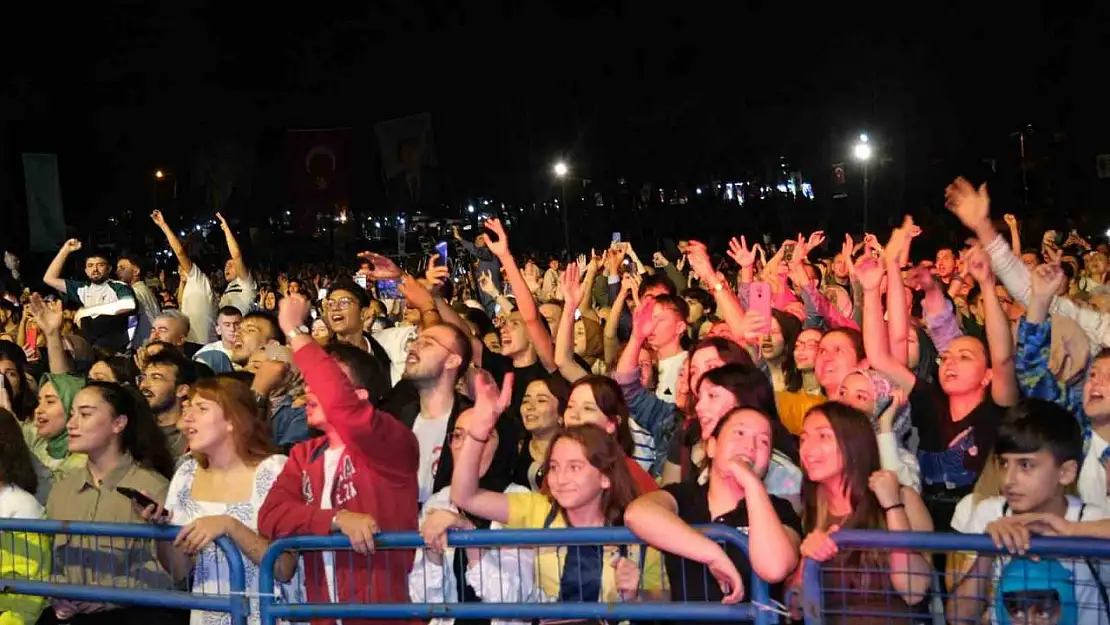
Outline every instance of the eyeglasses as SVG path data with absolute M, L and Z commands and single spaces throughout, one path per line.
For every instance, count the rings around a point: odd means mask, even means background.
M 448 347 L 441 342 L 427 335 L 420 335 L 412 342 L 411 347 L 419 350 L 432 345 L 437 346 L 454 355 L 459 355 L 456 351 Z
M 325 310 L 346 310 L 356 305 L 357 301 L 347 297 L 343 297 L 344 298 L 329 299 L 325 301 Z

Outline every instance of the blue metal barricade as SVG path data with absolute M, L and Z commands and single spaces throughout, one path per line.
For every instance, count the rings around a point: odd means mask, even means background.
M 229 576 L 227 587 L 214 594 L 195 594 L 185 590 L 142 588 L 130 586 L 128 576 L 120 573 L 128 569 L 130 553 L 126 541 L 173 541 L 181 528 L 176 526 L 162 526 L 142 524 L 93 523 L 46 520 L 0 519 L 0 542 L 5 552 L 1 556 L 9 561 L 40 561 L 34 572 L 21 571 L 18 564 L 5 566 L 0 581 L 3 591 L 14 594 L 56 598 L 84 602 L 221 612 L 230 614 L 232 625 L 245 625 L 248 610 L 244 565 L 238 548 L 230 538 L 222 537 L 215 541 L 224 558 Z M 114 570 L 106 571 L 108 579 L 125 581 L 121 584 L 80 584 L 68 582 L 62 569 L 84 564 L 88 569 L 100 563 L 103 555 L 111 556 Z M 85 544 L 74 537 L 91 537 L 89 553 L 76 562 L 63 560 L 60 565 L 51 544 L 65 540 L 69 552 L 80 553 Z M 30 540 L 12 541 L 17 535 L 48 536 L 36 553 L 31 553 Z M 126 562 L 120 571 L 114 569 L 114 563 L 122 558 Z M 99 577 L 100 571 L 94 571 L 93 577 Z M 108 551 L 104 554 L 106 538 Z
M 873 623 L 1069 623 L 1110 624 L 1110 541 L 1086 538 L 1034 537 L 1026 554 L 1013 555 L 995 546 L 989 536 L 978 534 L 891 532 L 876 530 L 844 530 L 831 536 L 839 548 L 836 557 L 824 563 L 806 560 L 803 571 L 802 607 L 807 625 L 850 622 L 854 625 Z M 943 562 L 944 570 L 930 568 L 925 596 L 911 594 L 909 603 L 891 581 L 897 577 L 904 590 L 911 579 L 903 572 L 893 572 L 889 567 L 889 553 L 902 550 L 924 554 L 931 564 Z
M 617 621 L 625 620 L 750 621 L 763 625 L 769 625 L 777 620 L 771 604 L 769 586 L 754 576 L 745 582 L 745 603 L 727 606 L 716 602 L 672 602 L 668 595 L 656 600 L 632 602 L 569 601 L 547 602 L 492 602 L 488 596 L 484 602 L 370 603 L 349 603 L 341 591 L 338 603 L 279 603 L 275 596 L 260 593 L 261 625 L 275 625 L 276 620 L 305 621 L 312 619 L 414 619 L 429 620 L 439 618 L 508 619 L 583 619 Z M 643 545 L 641 540 L 624 528 L 578 528 L 572 529 L 450 531 L 449 540 L 451 548 L 540 550 L 563 547 L 567 550 L 605 545 Z M 289 552 L 350 551 L 350 543 L 344 535 L 290 537 L 277 540 L 271 544 L 259 567 L 259 588 L 273 588 L 275 563 L 282 554 Z M 376 554 L 367 557 L 387 557 L 392 552 L 424 549 L 425 542 L 417 532 L 379 533 L 375 538 Z M 717 524 L 697 528 L 716 542 L 732 545 L 747 553 L 747 536 L 734 528 Z M 639 579 L 640 586 L 662 588 L 665 575 L 658 566 L 659 580 Z M 716 580 L 707 573 L 700 582 L 716 585 Z M 334 570 L 328 584 L 339 584 Z M 370 567 L 369 559 L 362 566 Z

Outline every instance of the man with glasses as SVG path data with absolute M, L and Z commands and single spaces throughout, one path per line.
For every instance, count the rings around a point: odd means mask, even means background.
M 370 310 L 370 297 L 367 291 L 349 279 L 341 279 L 332 284 L 327 297 L 322 303 L 325 322 L 334 335 L 334 341 L 349 344 L 373 355 L 386 370 L 391 372 L 391 377 L 394 382 L 398 380 L 402 368 L 394 366 L 390 355 L 372 335 L 364 332 L 364 321 Z
M 456 391 L 456 385 L 469 368 L 472 357 L 471 340 L 459 329 L 446 323 L 426 327 L 409 346 L 405 359 L 403 379 L 415 387 L 418 399 L 408 403 L 397 411 L 397 417 L 412 429 L 419 443 L 420 457 L 418 476 L 419 498 L 421 504 L 436 491 L 450 483 L 452 466 L 440 466 L 442 449 L 449 444 L 448 437 L 460 412 L 470 406 L 470 402 Z M 451 458 L 449 453 L 443 459 Z

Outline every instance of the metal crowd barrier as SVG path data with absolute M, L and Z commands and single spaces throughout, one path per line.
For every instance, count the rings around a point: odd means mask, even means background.
M 1110 625 L 1110 541 L 1089 538 L 1035 537 L 1030 540 L 1030 548 L 1024 555 L 1013 555 L 995 546 L 989 536 L 978 534 L 891 532 L 877 530 L 843 530 L 833 535 L 839 554 L 824 564 L 807 559 L 804 564 L 801 605 L 807 625 L 830 623 L 1072 623 Z M 923 553 L 932 565 L 928 592 L 918 604 L 908 607 L 890 584 L 890 569 L 882 567 L 886 555 L 897 549 Z M 982 565 L 986 573 L 971 567 L 979 556 L 990 556 L 990 562 Z
M 126 547 L 129 540 L 173 541 L 181 528 L 176 526 L 161 526 L 142 524 L 77 522 L 49 520 L 0 519 L 0 543 L 10 552 L 4 554 L 6 574 L 0 574 L 0 586 L 4 592 L 22 595 L 58 598 L 84 602 L 221 612 L 230 614 L 232 625 L 245 625 L 248 611 L 244 565 L 238 548 L 230 538 L 222 537 L 215 541 L 225 560 L 230 582 L 226 588 L 218 588 L 214 594 L 196 594 L 183 589 L 162 589 L 129 587 L 126 582 L 135 581 L 119 573 L 123 570 L 130 570 L 132 551 Z M 83 560 L 76 563 L 66 557 L 60 561 L 52 547 L 47 553 L 31 552 L 30 541 L 22 541 L 25 547 L 12 546 L 17 533 L 48 536 L 53 539 L 44 544 L 49 548 L 60 535 L 72 545 L 71 549 Z M 105 572 L 110 577 L 112 584 L 77 584 L 66 581 L 62 569 L 74 564 L 81 565 L 95 577 Z M 24 562 L 38 560 L 42 566 L 32 573 L 28 570 L 21 574 L 17 563 L 22 558 Z M 106 572 L 98 568 L 104 559 L 109 560 L 109 568 Z M 122 563 L 120 570 L 114 565 Z
M 274 594 L 260 593 L 260 625 L 276 625 L 276 620 L 305 621 L 313 619 L 519 619 L 585 619 L 615 622 L 624 620 L 645 621 L 670 620 L 693 621 L 749 621 L 764 625 L 778 622 L 769 595 L 769 586 L 754 576 L 745 582 L 744 604 L 726 605 L 716 602 L 673 602 L 666 590 L 662 600 L 638 602 L 496 602 L 488 601 L 460 603 L 347 603 L 340 589 L 337 603 L 281 603 Z M 504 549 L 514 548 L 524 550 L 564 547 L 568 549 L 615 545 L 643 545 L 641 540 L 624 528 L 576 528 L 564 529 L 450 531 L 449 546 L 453 548 Z M 259 567 L 259 589 L 274 588 L 274 567 L 279 556 L 287 552 L 350 551 L 350 543 L 344 535 L 326 536 L 294 536 L 273 541 Z M 389 557 L 391 552 L 422 550 L 426 545 L 417 532 L 379 533 L 375 538 L 375 553 L 365 558 Z M 714 541 L 748 551 L 748 537 L 736 529 L 721 525 L 708 525 L 697 528 Z M 707 573 L 695 583 L 717 584 L 716 580 Z M 338 585 L 337 570 L 329 583 Z M 641 573 L 640 588 L 648 582 Z M 658 575 L 665 577 L 661 566 Z

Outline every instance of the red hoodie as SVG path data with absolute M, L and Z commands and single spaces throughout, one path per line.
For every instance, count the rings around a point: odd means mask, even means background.
M 419 448 L 415 434 L 396 419 L 358 398 L 348 377 L 322 347 L 312 343 L 294 353 L 294 362 L 315 394 L 331 428 L 345 444 L 331 495 L 332 509 L 320 509 L 328 437 L 320 437 L 294 445 L 284 469 L 272 487 L 258 515 L 259 534 L 272 539 L 302 534 L 329 535 L 336 510 L 370 514 L 384 532 L 418 530 L 418 481 Z M 407 578 L 415 554 L 407 552 L 378 553 L 367 558 L 346 550 L 335 552 L 334 581 L 338 600 L 342 603 L 403 603 L 409 601 Z M 305 587 L 309 602 L 330 602 L 321 552 L 305 552 Z M 344 625 L 356 623 L 351 619 L 344 619 Z M 313 622 L 335 622 L 321 619 Z

